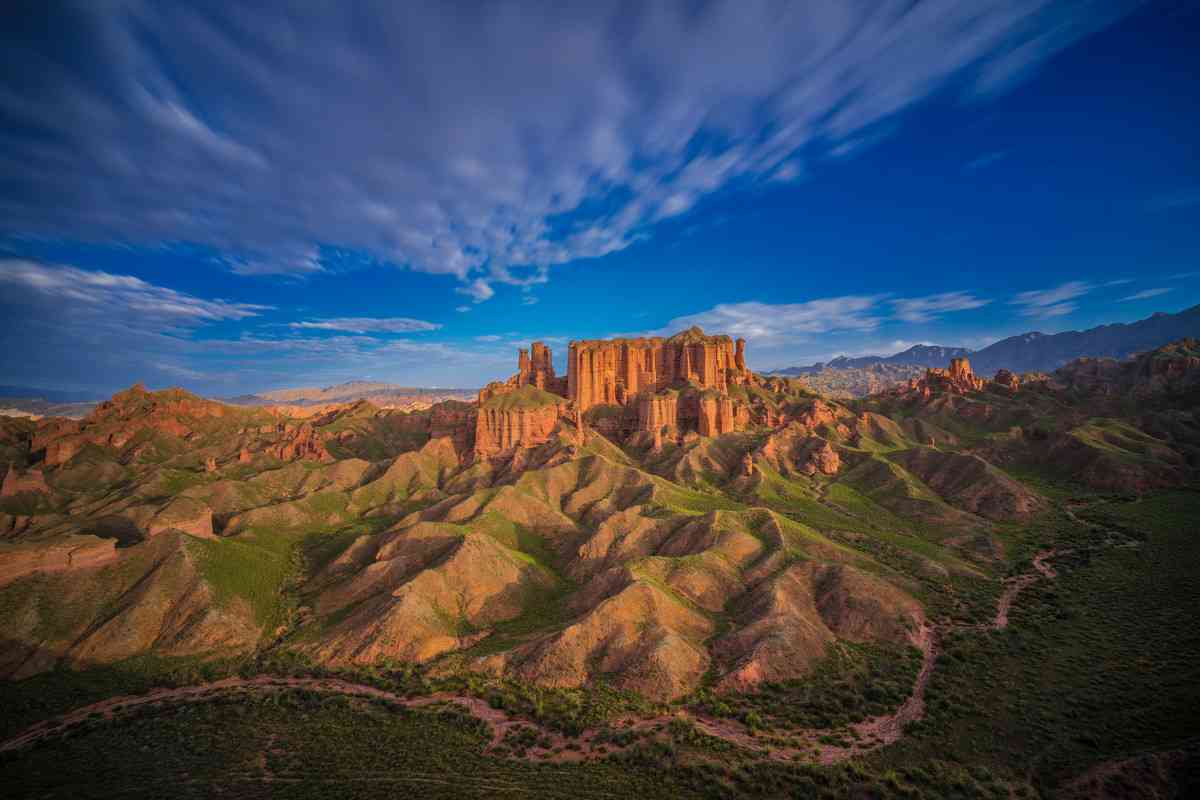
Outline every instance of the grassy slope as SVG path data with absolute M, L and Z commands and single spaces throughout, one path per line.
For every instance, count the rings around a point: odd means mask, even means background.
M 1103 502 L 1094 513 L 1097 519 L 1145 536 L 1143 544 L 1130 548 L 1079 549 L 1056 560 L 1062 576 L 1054 583 L 1039 582 L 1022 594 L 1007 631 L 951 636 L 929 689 L 929 716 L 914 737 L 872 759 L 880 769 L 933 759 L 947 759 L 1026 776 L 1040 790 L 1052 795 L 1061 782 L 1100 761 L 1175 747 L 1197 738 L 1196 720 L 1200 718 L 1200 579 L 1200 538 L 1196 534 L 1196 520 L 1200 518 L 1200 492 L 1174 492 L 1133 502 Z M 1096 537 L 1075 525 L 1042 536 L 1061 539 L 1066 547 L 1082 548 L 1096 543 Z

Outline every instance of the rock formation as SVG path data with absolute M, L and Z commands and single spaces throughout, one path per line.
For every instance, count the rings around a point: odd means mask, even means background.
M 271 455 L 283 461 L 302 460 L 312 460 L 326 462 L 333 460 L 311 423 L 305 422 L 295 428 L 291 428 L 284 423 L 279 423 L 277 431 L 280 435 L 280 441 L 268 450 Z
M 744 340 L 739 340 L 738 346 L 727 336 L 707 336 L 697 326 L 667 339 L 650 338 L 572 341 L 570 345 L 568 361 L 567 397 L 583 411 L 596 404 L 624 404 L 643 391 L 655 392 L 678 383 L 694 382 L 702 387 L 726 391 L 730 385 L 744 382 L 749 374 L 745 367 Z
M 566 416 L 567 402 L 558 397 L 528 384 L 516 390 L 495 395 L 480 402 L 477 414 L 474 441 L 474 453 L 477 458 L 489 459 L 516 449 L 533 447 L 548 441 L 560 418 Z
M 968 358 L 953 358 L 948 369 L 928 368 L 923 377 L 911 380 L 897 389 L 896 394 L 912 396 L 928 399 L 936 393 L 946 393 L 962 395 L 982 390 L 985 384 L 984 380 L 973 374 Z
M 42 471 L 37 469 L 32 469 L 20 474 L 14 466 L 10 464 L 0 487 L 0 497 L 9 497 L 24 493 L 39 494 L 49 493 L 49 488 L 44 479 Z
M 26 545 L 22 544 L 6 549 L 0 563 L 0 586 L 34 572 L 53 572 L 94 567 L 112 562 L 117 559 L 116 540 L 87 535 L 66 535 Z

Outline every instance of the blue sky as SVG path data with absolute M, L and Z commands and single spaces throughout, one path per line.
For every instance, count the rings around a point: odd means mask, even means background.
M 544 338 L 562 365 L 568 339 L 673 331 L 691 324 L 748 338 L 751 367 L 767 369 L 851 354 L 895 352 L 919 341 L 977 348 L 1014 332 L 1076 329 L 1200 303 L 1199 7 L 1192 3 L 998 1 L 561 4 L 551 14 L 530 4 L 263 3 L 234 12 L 223 3 L 114 2 L 8 3 L 0 16 L 0 383 L 107 392 L 138 380 L 217 394 L 368 378 L 412 385 L 474 387 L 513 371 L 517 345 Z

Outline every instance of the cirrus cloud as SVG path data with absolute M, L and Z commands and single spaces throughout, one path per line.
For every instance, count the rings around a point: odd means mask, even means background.
M 977 96 L 1008 86 L 1066 46 L 1113 21 L 1134 5 L 1133 0 L 956 0 L 782 3 L 603 2 L 556 5 L 360 2 L 352 6 L 285 0 L 234 6 L 214 1 L 183 4 L 118 0 L 111 3 L 17 4 L 1 13 L 0 113 L 7 120 L 0 150 L 0 232 L 143 242 L 186 241 L 218 248 L 241 275 L 306 275 L 323 270 L 308 254 L 319 244 L 350 248 L 417 270 L 456 277 L 474 303 L 489 299 L 496 283 L 527 284 L 514 267 L 531 266 L 541 281 L 548 266 L 618 252 L 646 235 L 658 221 L 685 214 L 715 192 L 755 182 L 797 179 L 816 158 L 847 153 L 878 138 L 907 108 L 946 88 Z M 22 31 L 55 30 L 52 41 Z
M 443 325 L 426 321 L 408 318 L 379 318 L 352 317 L 302 321 L 289 323 L 289 327 L 297 329 L 306 329 L 340 331 L 355 333 L 407 333 L 433 331 L 441 329 Z

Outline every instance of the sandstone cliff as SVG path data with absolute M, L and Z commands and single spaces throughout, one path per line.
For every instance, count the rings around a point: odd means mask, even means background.
M 476 423 L 474 452 L 477 458 L 488 459 L 516 449 L 533 447 L 548 441 L 560 418 L 566 412 L 567 404 L 562 398 L 529 385 L 517 389 L 494 395 L 480 401 Z
M 677 383 L 694 382 L 703 387 L 725 391 L 731 385 L 743 382 L 749 374 L 745 367 L 744 340 L 737 345 L 727 336 L 707 336 L 701 329 L 694 327 L 668 339 L 650 338 L 574 341 L 569 345 L 567 397 L 583 411 L 596 404 L 624 404 L 643 391 L 655 392 Z

